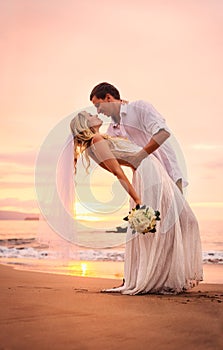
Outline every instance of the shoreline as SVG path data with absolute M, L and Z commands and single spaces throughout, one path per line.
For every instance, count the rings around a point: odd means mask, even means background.
M 104 279 L 117 279 L 122 280 L 124 273 L 124 262 L 104 261 L 89 261 L 79 260 L 73 261 L 41 260 L 35 260 L 31 260 L 32 265 L 26 264 L 20 261 L 17 266 L 14 262 L 7 264 L 0 260 L 0 266 L 7 266 L 19 271 L 26 271 L 51 274 L 59 275 L 63 276 L 86 277 L 90 277 Z M 223 284 L 223 264 L 203 264 L 204 280 L 199 283 L 216 284 Z M 38 261 L 38 263 L 35 267 L 34 263 Z M 27 262 L 27 259 L 22 260 Z
M 137 348 L 148 349 L 148 343 L 151 348 L 170 350 L 196 348 L 196 350 L 204 350 L 221 349 L 223 345 L 221 325 L 223 320 L 222 314 L 223 306 L 223 285 L 202 283 L 189 291 L 176 295 L 159 295 L 149 294 L 137 296 L 120 295 L 119 293 L 100 293 L 101 289 L 114 287 L 120 280 L 87 277 L 78 277 L 17 270 L 7 266 L 0 265 L 1 301 L 0 329 L 1 347 L 13 349 L 71 349 L 114 350 L 119 347 L 130 350 Z

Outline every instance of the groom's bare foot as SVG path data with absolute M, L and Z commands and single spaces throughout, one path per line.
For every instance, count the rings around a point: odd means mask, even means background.
M 116 292 L 115 289 L 117 289 L 123 286 L 124 286 L 125 280 L 123 277 L 122 284 L 121 285 L 113 287 L 114 288 L 109 289 L 105 289 L 101 290 L 101 293 L 111 293 L 114 292 L 112 293 Z M 119 292 L 119 290 L 116 291 Z
M 121 285 L 113 287 L 114 288 L 118 288 L 124 286 L 125 280 L 123 277 L 122 284 Z

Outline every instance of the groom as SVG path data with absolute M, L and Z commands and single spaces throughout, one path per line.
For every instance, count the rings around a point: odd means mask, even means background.
M 137 167 L 145 157 L 152 153 L 157 157 L 180 190 L 183 194 L 183 186 L 187 186 L 187 182 L 184 179 L 178 163 L 174 149 L 168 139 L 170 137 L 171 133 L 165 122 L 164 118 L 159 114 L 151 104 L 142 100 L 129 103 L 126 101 L 121 100 L 119 91 L 111 84 L 104 82 L 94 87 L 90 95 L 90 99 L 97 109 L 97 112 L 112 118 L 113 122 L 109 125 L 107 133 L 112 136 L 119 136 L 126 137 L 143 148 L 136 156 L 134 166 Z

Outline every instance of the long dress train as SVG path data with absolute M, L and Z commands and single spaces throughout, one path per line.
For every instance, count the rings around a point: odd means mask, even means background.
M 156 210 L 160 211 L 161 220 L 157 225 L 157 229 L 156 233 L 148 233 L 144 235 L 137 233 L 133 234 L 132 229 L 128 227 L 125 253 L 124 274 L 125 282 L 122 287 L 104 290 L 108 292 L 119 292 L 132 295 L 142 293 L 158 293 L 162 294 L 171 293 L 178 293 L 191 288 L 203 280 L 202 259 L 202 254 L 200 237 L 198 223 L 190 207 L 176 185 L 169 176 L 159 161 L 152 154 L 142 161 L 140 165 L 133 175 L 133 185 L 137 192 L 141 196 L 142 203 L 152 207 Z M 130 163 L 134 156 L 141 148 L 127 140 L 114 138 L 109 140 L 110 147 L 113 153 L 121 164 Z M 134 207 L 134 202 L 130 199 L 130 208 Z

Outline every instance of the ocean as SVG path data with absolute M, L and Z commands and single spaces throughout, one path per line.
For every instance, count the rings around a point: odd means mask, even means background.
M 66 241 L 55 235 L 59 239 L 54 241 L 53 245 L 50 244 L 50 237 L 46 236 L 43 241 L 43 232 L 39 233 L 41 227 L 39 221 L 25 220 L 0 220 L 0 264 L 10 265 L 18 269 L 73 275 L 82 276 L 113 278 L 121 278 L 123 275 L 123 267 L 126 232 L 117 232 L 117 228 L 115 225 L 111 230 L 114 221 L 104 223 L 101 227 L 105 227 L 110 229 L 101 228 L 98 232 L 96 229 L 97 223 L 93 224 L 96 226 L 88 232 L 87 228 L 81 232 L 81 236 L 86 237 L 90 243 L 87 247 L 83 244 L 76 245 L 67 243 Z M 199 221 L 201 235 L 204 265 L 219 265 L 223 266 L 223 242 L 222 238 L 223 226 L 223 219 L 216 221 Z M 105 232 L 107 230 L 114 232 Z

